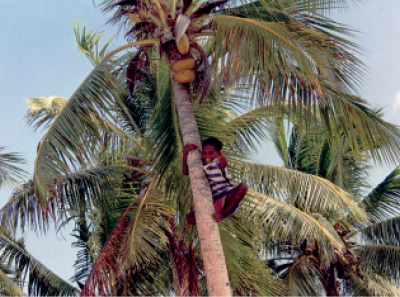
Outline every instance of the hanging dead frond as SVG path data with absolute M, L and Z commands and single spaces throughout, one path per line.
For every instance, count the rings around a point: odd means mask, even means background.
M 121 216 L 107 240 L 100 254 L 92 268 L 90 273 L 81 292 L 80 296 L 96 296 L 97 294 L 102 295 L 112 295 L 112 287 L 110 284 L 110 279 L 115 279 L 118 274 L 119 269 L 117 266 L 117 261 L 119 256 L 119 252 L 125 247 L 127 235 L 128 232 L 130 219 L 126 216 L 130 209 L 140 200 L 138 198 L 132 202 Z
M 150 68 L 149 70 L 150 63 L 149 58 L 146 52 L 147 48 L 143 47 L 139 48 L 130 61 L 126 70 L 127 86 L 131 95 L 133 93 L 135 88 L 143 81 L 143 78 L 150 75 Z
M 166 217 L 166 219 L 169 223 L 168 228 L 164 230 L 168 239 L 167 243 L 169 250 L 171 268 L 173 275 L 174 293 L 178 296 L 200 296 L 199 285 L 199 268 L 196 259 L 196 255 L 193 246 L 193 241 L 190 241 L 188 245 L 185 241 L 185 232 L 179 234 L 176 227 L 175 218 L 173 217 Z

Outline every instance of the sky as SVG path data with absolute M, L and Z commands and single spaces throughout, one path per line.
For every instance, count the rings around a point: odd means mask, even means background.
M 32 174 L 37 144 L 43 132 L 35 132 L 25 124 L 24 118 L 27 108 L 26 99 L 47 96 L 59 96 L 69 98 L 75 90 L 92 69 L 92 65 L 77 49 L 73 27 L 74 22 L 86 23 L 88 28 L 103 32 L 107 41 L 118 29 L 106 24 L 107 18 L 91 0 L 16 0 L 2 3 L 0 13 L 1 26 L 0 39 L 0 146 L 7 146 L 6 152 L 18 152 L 26 161 L 23 168 Z M 358 31 L 354 39 L 363 49 L 363 54 L 359 56 L 368 68 L 358 95 L 364 98 L 373 106 L 383 108 L 385 119 L 400 126 L 400 0 L 366 0 L 345 11 L 341 10 L 330 15 L 335 20 L 345 24 Z M 37 236 L 29 232 L 25 233 L 27 250 L 36 258 L 67 281 L 74 273 L 73 265 L 76 251 L 71 248 L 70 229 L 56 234 L 52 231 L 45 235 Z M 371 177 L 371 183 L 376 184 L 390 172 L 391 168 L 387 166 L 377 165 Z M 0 207 L 4 205 L 10 196 L 12 188 L 0 189 Z M 259 156 L 262 162 L 279 164 L 267 150 Z M 115 37 L 110 49 L 124 42 L 123 36 Z

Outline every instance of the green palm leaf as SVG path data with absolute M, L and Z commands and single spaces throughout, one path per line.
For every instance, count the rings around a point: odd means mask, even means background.
M 76 289 L 56 275 L 32 256 L 22 247 L 16 242 L 3 234 L 0 234 L 0 248 L 3 252 L 2 256 L 3 260 L 7 259 L 10 263 L 14 261 L 15 269 L 20 273 L 18 277 L 23 284 L 26 280 L 27 282 L 29 294 L 41 295 L 48 296 L 48 295 L 52 296 L 56 295 L 65 296 L 76 295 Z
M 352 295 L 357 296 L 399 296 L 400 292 L 396 285 L 389 280 L 377 274 L 373 273 L 370 273 L 361 279 L 359 276 L 353 274 L 349 274 L 349 278 L 350 282 L 347 284 L 346 288 L 350 291 Z
M 15 165 L 13 164 L 20 164 L 24 162 L 23 159 L 18 156 L 18 154 L 14 153 L 3 153 L 1 154 L 0 155 L 0 187 L 4 186 L 7 183 L 16 183 L 18 179 L 20 179 L 24 177 L 26 173 L 21 169 Z M 1 146 L 0 147 L 0 152 L 4 150 L 6 148 Z
M 224 252 L 230 277 L 231 285 L 236 295 L 245 295 L 251 291 L 254 295 L 261 296 L 271 295 L 276 296 L 286 295 L 286 287 L 283 282 L 275 277 L 269 268 L 265 265 L 260 256 L 254 247 L 254 240 L 259 237 L 260 227 L 255 223 L 250 222 L 244 226 L 243 221 L 247 219 L 246 213 L 240 210 L 235 216 L 228 220 L 225 220 L 219 225 Z
M 275 197 L 306 212 L 316 212 L 324 216 L 335 218 L 340 218 L 349 214 L 357 221 L 365 221 L 367 217 L 363 210 L 357 206 L 349 195 L 344 191 L 330 182 L 322 178 L 298 171 L 277 166 L 268 165 L 249 162 L 232 160 L 231 162 L 232 168 L 232 172 L 238 180 L 245 182 L 251 187 L 270 196 Z
M 71 212 L 78 212 L 80 208 L 80 202 L 83 198 L 88 205 L 97 205 L 101 204 L 103 192 L 110 186 L 112 179 L 118 179 L 120 182 L 125 172 L 133 167 L 118 165 L 113 166 L 100 166 L 92 169 L 88 169 L 71 174 L 57 177 L 53 181 L 53 186 L 51 194 L 44 206 L 41 200 L 36 194 L 35 186 L 32 180 L 18 186 L 14 190 L 9 200 L 0 210 L 0 220 L 1 224 L 15 231 L 20 227 L 23 231 L 27 224 L 32 230 L 45 232 L 48 228 L 51 221 L 57 221 L 57 215 L 61 219 L 67 217 L 71 219 Z M 142 169 L 141 172 L 148 173 Z
M 264 225 L 269 231 L 271 236 L 276 240 L 286 240 L 290 237 L 293 242 L 301 242 L 305 239 L 311 242 L 318 242 L 319 252 L 322 258 L 320 262 L 327 264 L 334 255 L 334 248 L 341 250 L 344 246 L 342 240 L 338 241 L 336 237 L 332 235 L 330 231 L 326 230 L 325 226 L 316 220 L 313 216 L 279 200 L 269 197 L 266 195 L 250 190 L 248 193 L 250 200 L 242 207 L 248 210 L 248 217 L 260 218 Z
M 400 217 L 397 216 L 392 218 L 377 222 L 361 229 L 358 232 L 362 234 L 364 240 L 376 244 L 400 246 Z
M 70 173 L 68 167 L 81 166 L 96 158 L 103 142 L 103 137 L 108 133 L 121 135 L 121 131 L 107 121 L 106 117 L 113 119 L 111 112 L 113 104 L 113 92 L 119 91 L 124 92 L 110 73 L 110 62 L 104 61 L 95 68 L 75 92 L 64 107 L 51 124 L 39 145 L 37 157 L 35 164 L 34 176 L 35 188 L 39 193 L 45 196 L 53 179 L 61 175 Z M 82 146 L 76 146 L 80 143 L 85 144 L 85 151 Z
M 78 21 L 74 26 L 74 30 L 76 39 L 78 46 L 79 51 L 85 54 L 86 56 L 93 65 L 96 66 L 103 60 L 107 53 L 107 50 L 113 38 L 112 38 L 107 42 L 105 44 L 101 49 L 99 46 L 100 40 L 102 37 L 102 33 L 97 32 L 90 30 L 87 33 L 86 28 L 86 23 L 83 27 L 81 32 L 80 27 Z
M 397 284 L 399 279 L 400 273 L 400 247 L 396 246 L 384 245 L 377 245 L 367 244 L 365 245 L 361 245 L 356 248 L 356 251 L 359 257 L 359 262 L 361 267 L 363 271 L 368 271 L 376 273 L 380 275 L 385 275 L 392 278 Z
M 400 211 L 400 169 L 396 168 L 378 185 L 365 197 L 362 202 L 365 206 L 366 212 L 376 221 L 381 220 L 394 215 L 398 215 Z
M 15 282 L 13 282 L 0 268 L 0 294 L 3 296 L 25 296 L 21 289 L 18 286 Z
M 396 161 L 400 152 L 400 138 L 399 140 L 400 131 L 397 126 L 383 120 L 381 112 L 371 109 L 365 101 L 358 97 L 340 92 L 332 91 L 332 101 L 333 109 L 340 111 L 336 117 L 332 117 L 333 113 L 329 114 L 330 119 L 339 122 L 342 128 L 351 149 L 356 152 L 361 152 L 368 151 L 375 162 L 385 162 L 389 164 L 392 161 Z
M 318 280 L 321 278 L 320 272 L 316 269 L 317 259 L 313 257 L 304 257 L 295 261 L 288 271 L 287 278 L 291 296 L 320 296 L 323 291 L 322 283 Z

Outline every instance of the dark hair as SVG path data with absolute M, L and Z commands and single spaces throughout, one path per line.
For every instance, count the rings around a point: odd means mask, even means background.
M 210 145 L 214 147 L 217 151 L 221 151 L 223 146 L 222 142 L 216 138 L 214 137 L 210 137 L 205 139 L 202 141 L 202 147 L 207 146 L 205 145 Z

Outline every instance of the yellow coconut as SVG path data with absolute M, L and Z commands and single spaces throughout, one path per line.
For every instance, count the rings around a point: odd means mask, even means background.
M 187 34 L 184 34 L 181 38 L 177 44 L 177 48 L 180 54 L 183 55 L 187 55 L 189 51 L 189 38 Z
M 181 71 L 174 72 L 174 78 L 177 82 L 184 83 L 190 83 L 194 81 L 196 77 L 195 72 L 192 70 L 179 70 Z
M 131 20 L 137 23 L 140 23 L 141 21 L 141 20 L 137 15 L 133 13 L 129 13 L 129 15 L 128 15 Z
M 192 58 L 188 58 L 190 59 L 184 59 L 177 61 L 176 62 L 172 64 L 171 69 L 175 72 L 182 70 L 193 70 L 195 67 L 195 60 Z
M 138 10 L 138 13 L 141 18 L 145 19 L 149 19 L 151 17 L 150 13 L 149 13 L 144 10 Z

